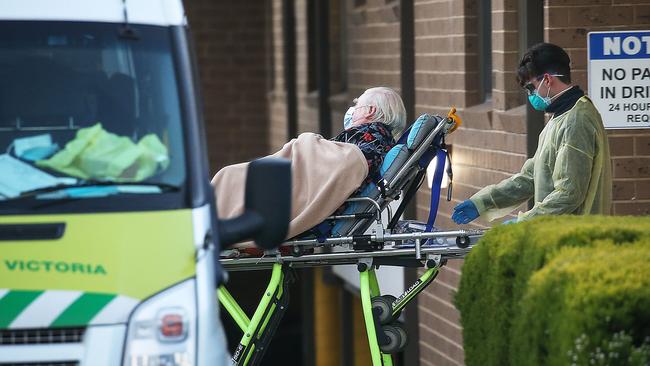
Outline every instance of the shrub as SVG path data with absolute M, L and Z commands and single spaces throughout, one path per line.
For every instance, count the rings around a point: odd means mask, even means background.
M 498 226 L 488 232 L 466 259 L 456 300 L 456 304 L 461 313 L 466 361 L 468 365 L 533 365 L 538 363 L 521 362 L 522 359 L 530 360 L 547 350 L 524 351 L 523 345 L 546 340 L 551 337 L 545 336 L 544 313 L 561 314 L 563 305 L 560 301 L 544 302 L 544 307 L 531 306 L 531 277 L 556 259 L 568 258 L 566 251 L 570 251 L 571 258 L 580 258 L 587 249 L 602 245 L 609 245 L 612 249 L 643 242 L 650 246 L 650 220 L 646 218 L 618 217 L 586 217 L 562 216 L 540 218 L 519 224 Z M 530 324 L 538 325 L 536 329 L 543 329 L 541 336 L 535 332 L 535 338 L 520 339 Z M 557 291 L 556 298 L 562 298 L 563 293 L 568 296 L 566 288 L 543 286 L 542 280 L 537 280 L 546 291 Z M 644 270 L 645 276 L 650 276 L 650 262 L 636 271 Z M 610 267 L 604 263 L 599 263 L 602 272 L 610 271 Z M 608 286 L 603 296 L 614 294 Z M 616 256 L 618 251 L 613 249 L 608 255 Z M 520 354 L 533 352 L 528 359 Z M 547 277 L 556 278 L 554 273 L 547 272 Z M 540 296 L 544 296 L 544 290 L 539 290 Z
M 623 331 L 613 334 L 610 340 L 605 341 L 599 346 L 593 346 L 586 334 L 583 334 L 575 340 L 574 347 L 568 353 L 569 364 L 573 366 L 584 365 L 611 366 L 621 366 L 625 365 L 634 366 L 646 366 L 650 364 L 650 338 L 646 338 L 638 347 L 634 345 L 632 336 Z
M 594 246 L 585 248 L 564 248 L 542 269 L 531 276 L 528 288 L 520 303 L 520 310 L 513 322 L 511 364 L 520 365 L 561 365 L 573 363 L 589 366 L 591 360 L 601 360 L 600 354 L 609 359 L 608 365 L 628 365 L 626 353 L 630 353 L 633 345 L 642 345 L 646 336 L 650 336 L 650 239 L 625 246 L 616 245 L 611 241 L 598 241 Z M 629 345 L 623 346 L 626 341 Z

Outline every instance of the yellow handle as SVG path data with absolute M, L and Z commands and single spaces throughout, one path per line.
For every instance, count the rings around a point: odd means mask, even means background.
M 456 113 L 456 109 L 455 107 L 451 107 L 450 111 L 448 113 L 447 117 L 453 121 L 454 122 L 454 126 L 449 129 L 448 133 L 452 133 L 454 131 L 462 124 L 462 120 L 461 119 Z

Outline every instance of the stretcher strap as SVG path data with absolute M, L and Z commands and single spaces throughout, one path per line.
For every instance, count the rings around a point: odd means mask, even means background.
M 431 188 L 431 193 L 430 210 L 426 228 L 425 232 L 431 232 L 433 228 L 437 214 L 439 203 L 441 188 L 442 179 L 443 177 L 445 164 L 447 160 L 447 151 L 444 149 L 438 149 L 436 153 L 436 164 L 434 176 Z

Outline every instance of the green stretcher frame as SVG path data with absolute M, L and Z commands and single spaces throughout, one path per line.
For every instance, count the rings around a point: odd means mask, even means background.
M 274 263 L 272 267 L 271 277 L 267 286 L 252 317 L 248 317 L 224 285 L 220 286 L 217 291 L 219 301 L 241 330 L 243 334 L 238 346 L 233 354 L 233 364 L 240 366 L 250 366 L 259 365 L 287 307 L 289 295 L 288 286 L 293 280 L 292 267 L 286 264 Z M 360 278 L 360 291 L 363 314 L 373 366 L 393 366 L 392 354 L 381 352 L 381 345 L 383 334 L 378 317 L 377 308 L 373 309 L 372 302 L 373 298 L 381 296 L 379 285 L 375 271 L 378 266 L 371 257 L 360 259 L 357 265 Z M 428 259 L 420 265 L 427 268 L 423 275 L 391 304 L 392 318 L 396 319 L 405 306 L 427 287 L 435 278 L 444 262 L 438 256 L 434 259 Z
M 233 355 L 232 360 L 234 365 L 258 365 L 261 361 L 288 305 L 289 298 L 288 287 L 293 280 L 293 276 L 288 266 L 278 263 L 273 265 L 271 277 L 267 286 L 252 317 L 249 318 L 223 284 L 217 290 L 218 300 L 223 306 L 242 331 L 243 335 Z

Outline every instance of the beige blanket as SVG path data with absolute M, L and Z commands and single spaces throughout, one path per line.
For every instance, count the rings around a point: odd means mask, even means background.
M 364 155 L 356 145 L 352 144 L 330 141 L 312 133 L 304 133 L 284 145 L 282 149 L 269 156 L 285 158 L 291 160 L 292 178 L 292 201 L 291 220 L 287 238 L 293 237 L 317 225 L 330 215 L 361 185 L 368 174 L 368 167 Z M 214 177 L 211 183 L 215 190 L 219 218 L 224 219 L 233 218 L 243 212 L 245 183 L 248 162 L 224 167 Z

